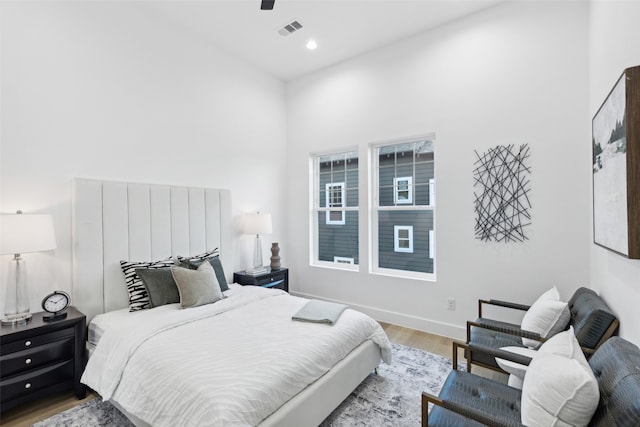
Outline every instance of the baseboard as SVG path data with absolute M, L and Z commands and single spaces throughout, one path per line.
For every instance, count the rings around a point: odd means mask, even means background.
M 362 305 L 351 303 L 353 302 L 343 301 L 322 297 L 315 295 L 291 291 L 291 294 L 297 296 L 310 299 L 317 299 L 344 304 L 368 315 L 378 321 L 392 324 L 437 335 L 464 340 L 466 336 L 466 328 L 425 318 L 400 313 Z

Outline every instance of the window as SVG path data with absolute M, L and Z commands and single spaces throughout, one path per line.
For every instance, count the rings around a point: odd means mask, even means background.
M 396 252 L 413 253 L 413 226 L 399 226 L 395 225 L 394 228 L 394 251 Z
M 339 183 L 325 183 L 325 198 L 328 208 L 344 207 L 344 182 Z M 344 225 L 345 221 L 344 210 L 328 210 L 326 213 L 326 224 L 335 224 Z
M 412 177 L 402 177 L 400 178 L 394 178 L 394 202 L 397 204 L 408 204 L 412 203 L 413 199 L 412 190 Z
M 372 166 L 372 184 L 371 189 L 373 201 L 371 215 L 371 268 L 373 272 L 413 278 L 435 279 L 435 187 L 434 162 L 435 140 L 434 134 L 399 142 L 376 144 L 371 146 Z
M 311 264 L 316 265 L 348 269 L 357 269 L 359 262 L 359 196 L 358 155 L 357 151 L 347 151 L 325 154 L 313 155 L 310 162 L 314 180 L 314 188 L 311 204 L 311 221 L 312 227 L 311 250 Z

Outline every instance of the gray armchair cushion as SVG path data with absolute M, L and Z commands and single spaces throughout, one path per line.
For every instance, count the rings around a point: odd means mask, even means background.
M 485 347 L 497 349 L 509 346 L 524 347 L 521 336 L 513 335 L 479 327 L 472 327 L 471 332 L 470 343 Z M 471 351 L 471 360 L 476 363 L 480 363 L 488 366 L 499 367 L 495 359 L 494 355 L 478 351 Z M 507 325 L 512 329 L 519 330 L 519 326 L 502 322 L 494 321 L 487 319 L 480 318 L 476 320 L 480 323 L 494 325 Z
M 516 389 L 499 382 L 486 379 L 477 375 L 462 371 L 452 371 L 443 385 L 439 396 L 445 403 L 445 409 L 449 404 L 453 410 L 463 415 L 474 415 L 481 418 L 485 417 L 486 419 L 501 425 L 512 426 L 520 426 L 521 412 L 520 402 L 521 398 L 521 390 Z M 431 418 L 429 418 L 429 425 L 432 425 Z
M 574 326 L 574 331 L 581 346 L 586 348 L 595 349 L 609 327 L 616 319 L 616 317 L 601 297 L 593 291 L 587 288 L 579 288 L 573 295 L 568 304 L 571 315 L 570 325 Z
M 633 344 L 619 337 L 612 337 L 599 348 L 590 359 L 589 363 L 599 384 L 600 396 L 600 403 L 589 425 L 601 427 L 618 426 L 640 426 L 640 349 Z

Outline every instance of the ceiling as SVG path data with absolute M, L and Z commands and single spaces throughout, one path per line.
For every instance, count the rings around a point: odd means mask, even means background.
M 260 0 L 149 0 L 141 2 L 143 6 L 225 50 L 243 59 L 285 81 L 293 79 L 457 19 L 493 5 L 504 0 L 275 0 L 275 8 L 270 11 L 260 10 Z M 304 28 L 286 36 L 281 36 L 276 30 L 294 20 L 300 21 Z M 317 50 L 309 51 L 305 46 L 309 39 L 314 39 L 318 45 Z

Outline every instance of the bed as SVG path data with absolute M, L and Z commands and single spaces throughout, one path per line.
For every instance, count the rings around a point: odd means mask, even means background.
M 177 255 L 193 256 L 218 247 L 227 282 L 232 272 L 233 241 L 230 192 L 226 190 L 166 186 L 76 179 L 73 186 L 74 304 L 90 318 L 88 347 L 92 353 L 82 380 L 116 406 L 137 425 L 318 426 L 382 360 L 390 362 L 390 346 L 382 328 L 368 316 L 350 309 L 345 310 L 334 325 L 291 321 L 291 317 L 308 301 L 278 290 L 230 284 L 222 299 L 214 303 L 186 309 L 177 304 L 167 304 L 152 309 L 128 312 L 129 298 L 120 267 L 119 260 L 158 260 Z

